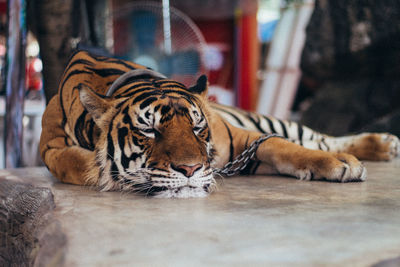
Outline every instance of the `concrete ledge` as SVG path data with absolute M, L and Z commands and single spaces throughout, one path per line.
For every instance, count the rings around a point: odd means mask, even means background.
M 284 177 L 271 176 L 235 177 L 219 180 L 219 191 L 203 199 L 152 199 L 125 193 L 111 192 L 98 192 L 92 188 L 62 184 L 55 180 L 45 168 L 33 168 L 9 170 L 0 170 L 1 183 L 0 236 L 0 266 L 9 264 L 17 251 L 20 255 L 17 266 L 50 262 L 67 266 L 200 266 L 369 266 L 392 266 L 397 263 L 400 252 L 400 158 L 392 162 L 375 163 L 367 162 L 368 178 L 364 183 L 334 183 L 314 181 L 310 182 Z M 11 215 L 15 224 L 9 225 Z M 54 196 L 54 204 L 52 199 L 49 188 Z

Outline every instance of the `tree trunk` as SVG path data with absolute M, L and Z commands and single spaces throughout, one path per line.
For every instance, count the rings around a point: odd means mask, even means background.
M 40 49 L 40 53 L 43 63 L 43 69 L 44 89 L 47 103 L 57 93 L 59 82 L 70 55 L 77 45 L 78 42 L 82 42 L 85 48 L 91 50 L 93 46 L 105 48 L 105 38 L 106 34 L 105 23 L 106 16 L 108 15 L 107 0 L 33 0 L 28 3 L 29 25 L 39 41 Z
M 73 10 L 73 0 L 35 0 L 30 2 L 28 22 L 33 26 L 32 29 L 38 40 L 40 47 L 40 55 L 43 61 L 43 70 L 44 88 L 47 102 L 57 93 L 59 81 L 63 73 L 66 64 L 73 49 L 71 44 L 72 32 L 72 26 L 73 12 L 80 12 L 77 10 Z

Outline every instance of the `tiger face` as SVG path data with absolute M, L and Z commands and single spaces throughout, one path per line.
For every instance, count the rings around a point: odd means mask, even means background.
M 160 79 L 145 79 L 124 85 L 120 88 L 110 97 L 101 97 L 84 85 L 80 85 L 80 99 L 83 105 L 90 114 L 100 130 L 99 139 L 96 145 L 96 159 L 94 164 L 99 167 L 100 173 L 99 185 L 105 190 L 120 190 L 136 192 L 162 197 L 199 197 L 208 195 L 215 185 L 211 165 L 213 157 L 211 141 L 211 136 L 205 104 L 207 81 L 203 75 L 194 87 L 188 88 L 179 83 L 170 80 Z

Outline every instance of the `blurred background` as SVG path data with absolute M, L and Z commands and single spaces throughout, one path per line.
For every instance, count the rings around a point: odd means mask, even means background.
M 209 100 L 277 117 L 297 121 L 321 132 L 333 135 L 343 135 L 365 131 L 390 132 L 400 136 L 400 0 L 369 1 L 365 0 L 173 0 L 147 1 L 125 0 L 0 0 L 0 168 L 41 165 L 37 147 L 40 134 L 40 120 L 46 104 L 57 92 L 59 81 L 70 54 L 75 48 L 88 50 L 95 54 L 119 57 L 150 67 L 189 86 L 202 74 L 207 74 L 210 82 Z

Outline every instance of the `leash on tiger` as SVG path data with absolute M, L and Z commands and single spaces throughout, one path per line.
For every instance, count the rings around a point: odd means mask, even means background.
M 246 149 L 240 154 L 232 161 L 227 163 L 222 168 L 218 168 L 213 171 L 214 174 L 218 174 L 226 176 L 232 176 L 238 174 L 244 169 L 245 169 L 250 161 L 256 159 L 255 155 L 259 146 L 264 142 L 271 138 L 276 137 L 282 138 L 286 138 L 282 136 L 277 134 L 265 134 L 267 135 L 263 135 L 259 138 L 251 143 L 249 147 Z

